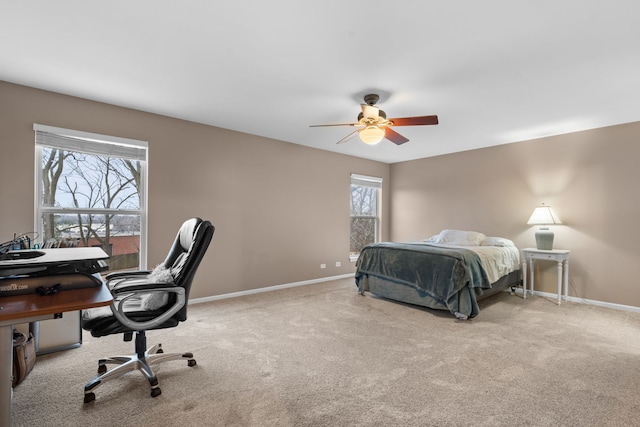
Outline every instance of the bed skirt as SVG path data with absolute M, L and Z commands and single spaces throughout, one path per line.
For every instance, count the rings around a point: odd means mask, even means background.
M 449 310 L 445 302 L 437 299 L 422 291 L 415 287 L 393 281 L 376 276 L 365 274 L 356 279 L 356 284 L 361 292 L 368 291 L 374 295 L 392 300 L 434 309 Z M 485 289 L 475 288 L 475 300 L 479 301 L 496 294 L 508 288 L 522 285 L 521 270 L 516 270 L 502 277 L 492 284 L 490 289 Z M 468 317 L 462 308 L 472 304 L 472 297 L 468 294 L 472 290 L 466 286 L 459 292 L 459 303 L 461 307 L 461 313 L 452 313 L 458 318 L 463 319 L 467 319 Z

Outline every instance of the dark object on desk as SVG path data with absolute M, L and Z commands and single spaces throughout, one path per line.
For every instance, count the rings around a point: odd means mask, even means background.
M 14 234 L 14 238 L 12 240 L 0 243 L 0 256 L 8 251 L 19 249 L 31 249 L 31 239 L 29 236 L 30 233 L 26 233 L 20 235 Z
M 11 260 L 29 259 L 36 258 L 43 256 L 45 253 L 41 251 L 33 250 L 21 250 L 17 251 L 11 251 L 4 253 L 0 253 L 0 261 Z
M 208 247 L 214 232 L 214 226 L 208 221 L 193 217 L 182 225 L 164 262 L 152 271 L 123 272 L 109 274 L 105 279 L 114 299 L 110 307 L 88 310 L 83 313 L 82 327 L 96 337 L 124 333 L 124 341 L 131 341 L 135 331 L 135 354 L 129 357 L 119 356 L 98 360 L 98 376 L 85 385 L 85 403 L 95 400 L 94 390 L 104 382 L 136 369 L 141 371 L 148 379 L 151 389 L 151 396 L 155 397 L 161 394 L 157 379 L 151 365 L 170 360 L 187 360 L 188 366 L 194 366 L 196 362 L 192 353 L 164 354 L 161 343 L 147 349 L 145 331 L 174 327 L 187 318 L 187 305 L 190 288 L 197 269 Z M 116 364 L 116 367 L 107 372 L 106 364 Z
M 12 386 L 14 387 L 23 381 L 33 368 L 36 361 L 36 353 L 33 335 L 28 336 L 15 330 L 13 331 L 13 357 L 12 380 Z
M 36 293 L 40 295 L 52 295 L 62 290 L 86 288 L 87 287 L 94 287 L 102 285 L 102 279 L 93 275 L 82 273 L 74 273 L 72 274 L 62 274 L 50 276 L 12 276 L 4 278 L 0 278 L 0 297 L 16 295 L 22 295 Z

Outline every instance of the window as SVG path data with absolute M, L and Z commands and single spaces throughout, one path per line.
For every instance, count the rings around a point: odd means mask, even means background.
M 363 247 L 379 241 L 380 212 L 380 196 L 382 185 L 382 178 L 351 174 L 350 201 L 350 213 L 351 217 L 350 228 L 350 258 L 353 259 L 357 258 Z
M 101 247 L 110 257 L 109 263 L 110 271 L 146 268 L 146 223 L 147 142 L 57 128 L 35 124 L 36 150 L 35 229 L 38 234 L 38 241 L 43 247 L 90 246 Z

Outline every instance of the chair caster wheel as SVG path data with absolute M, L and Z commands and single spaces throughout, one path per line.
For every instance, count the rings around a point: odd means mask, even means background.
M 161 348 L 157 350 L 156 353 L 156 354 L 160 354 L 164 353 L 163 349 Z
M 106 365 L 102 364 L 100 364 L 98 368 L 98 375 L 101 375 L 107 372 L 107 368 Z
M 196 366 L 196 364 L 197 364 L 195 359 L 192 359 L 188 360 L 188 366 L 191 367 Z
M 161 389 L 159 388 L 155 388 L 151 390 L 151 397 L 156 397 L 160 395 L 161 393 Z
M 95 399 L 95 394 L 92 392 L 88 393 L 85 393 L 84 398 L 84 403 L 88 403 L 94 401 Z

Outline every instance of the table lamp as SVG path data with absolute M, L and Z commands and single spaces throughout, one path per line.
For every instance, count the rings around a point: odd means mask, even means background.
M 529 225 L 546 225 L 561 224 L 561 222 L 550 207 L 543 204 L 535 208 L 527 223 Z M 550 227 L 541 227 L 535 234 L 537 250 L 552 250 L 553 248 L 554 233 L 548 229 Z

